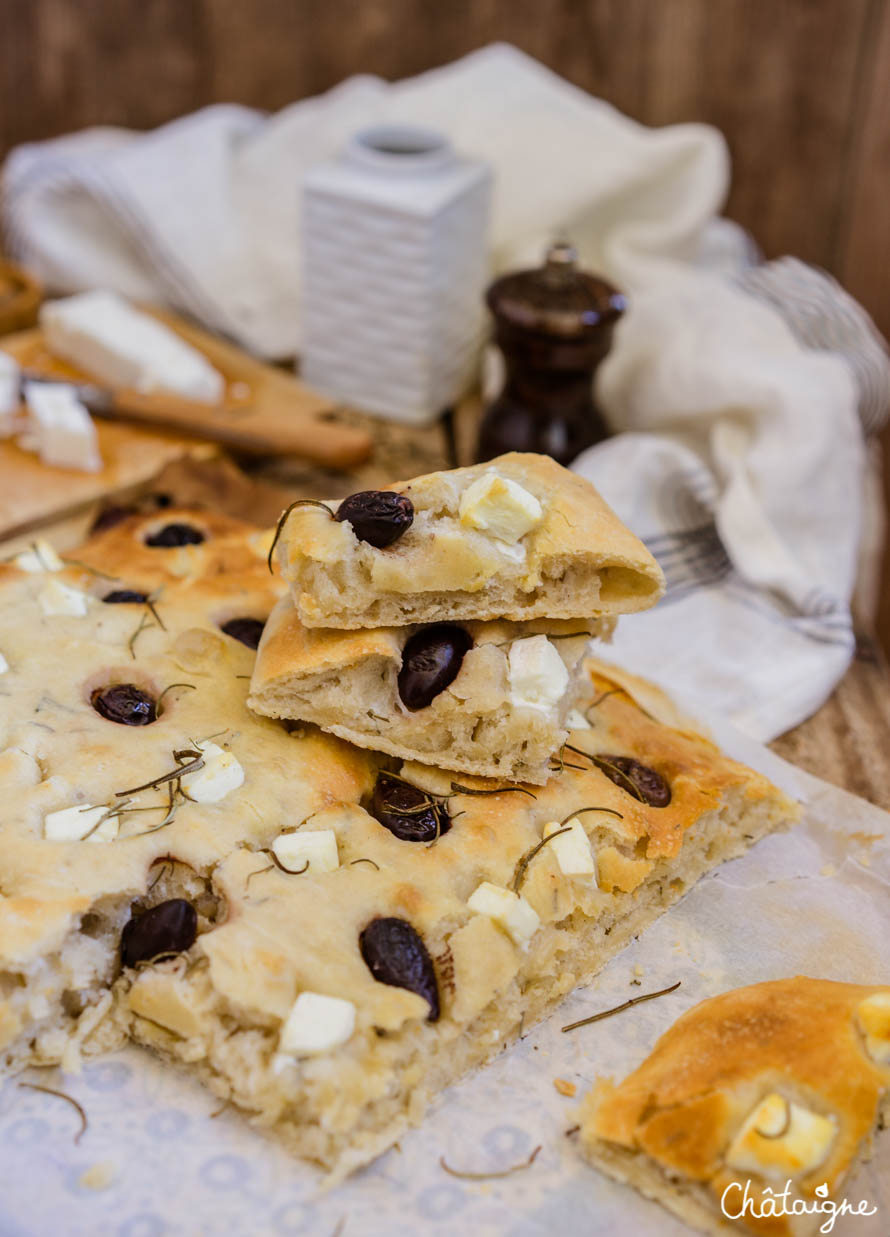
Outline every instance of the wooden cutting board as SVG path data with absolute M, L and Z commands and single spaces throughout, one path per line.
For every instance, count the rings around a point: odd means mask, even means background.
M 151 480 L 166 464 L 192 454 L 204 459 L 220 450 L 215 445 L 174 432 L 139 429 L 127 424 L 95 418 L 103 469 L 95 474 L 46 467 L 34 453 L 21 450 L 13 440 L 0 440 L 0 540 L 75 514 L 88 505 L 132 489 Z M 289 373 L 254 359 L 239 349 L 166 311 L 149 311 L 205 355 L 226 380 L 226 404 L 247 422 L 253 414 L 262 417 L 265 426 L 279 420 L 288 427 L 292 439 L 295 422 L 306 427 L 307 457 L 334 470 L 368 454 L 372 443 L 367 431 L 351 427 L 330 400 L 310 390 Z M 36 328 L 0 338 L 0 347 L 14 357 L 23 369 L 76 382 L 92 382 L 92 376 L 53 356 L 46 347 L 42 331 Z

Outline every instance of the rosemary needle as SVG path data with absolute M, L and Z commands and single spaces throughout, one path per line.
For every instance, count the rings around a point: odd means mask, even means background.
M 673 992 L 680 987 L 681 981 L 678 980 L 675 984 L 658 991 L 641 995 L 630 999 L 617 1006 L 569 1024 L 561 1028 L 562 1032 L 568 1032 L 583 1026 L 591 1024 L 624 1011 L 636 1005 Z
M 447 1163 L 444 1157 L 440 1157 L 440 1167 L 450 1175 L 459 1179 L 479 1181 L 506 1177 L 530 1167 L 534 1162 L 542 1148 L 538 1144 L 527 1159 L 504 1170 L 489 1172 L 482 1172 L 462 1171 L 451 1168 Z

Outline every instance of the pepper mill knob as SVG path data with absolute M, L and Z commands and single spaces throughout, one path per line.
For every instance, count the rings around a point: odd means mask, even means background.
M 480 429 L 477 458 L 481 461 L 511 450 L 538 452 L 551 455 L 561 463 L 569 463 L 586 447 L 606 437 L 609 432 L 593 401 L 593 375 L 610 347 L 614 325 L 626 307 L 624 297 L 609 283 L 579 268 L 576 249 L 561 239 L 548 248 L 543 267 L 507 274 L 491 284 L 486 298 L 495 320 L 495 340 L 504 355 L 507 370 L 504 388 L 485 413 Z

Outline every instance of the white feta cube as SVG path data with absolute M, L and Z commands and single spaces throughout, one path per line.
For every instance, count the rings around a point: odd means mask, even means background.
M 52 572 L 62 571 L 65 565 L 49 542 L 43 539 L 37 539 L 28 550 L 16 555 L 12 563 L 21 570 L 31 573 Z
M 96 429 L 88 411 L 78 397 L 74 387 L 60 383 L 27 382 L 24 387 L 24 395 L 29 414 L 27 435 L 40 455 L 41 461 L 48 466 L 80 471 L 97 472 L 102 468 Z
M 814 1170 L 825 1160 L 838 1131 L 837 1119 L 833 1116 L 824 1116 L 792 1101 L 777 1093 L 771 1093 L 760 1102 L 745 1121 L 726 1153 L 726 1162 L 732 1168 L 781 1180 L 802 1175 Z
M 596 879 L 597 873 L 594 855 L 584 827 L 579 818 L 573 817 L 563 825 L 556 821 L 545 824 L 543 830 L 543 837 L 547 838 L 559 833 L 548 845 L 562 873 L 571 877 L 592 877 Z
M 875 1062 L 882 1065 L 890 1065 L 890 992 L 877 992 L 861 1001 L 857 1009 L 857 1017 L 864 1036 L 866 1049 Z
M 200 402 L 219 403 L 225 390 L 222 377 L 202 354 L 157 319 L 136 309 L 120 296 L 108 291 L 94 290 L 44 304 L 40 312 L 40 320 L 48 348 L 56 355 L 73 363 L 99 381 L 113 387 L 124 387 L 146 392 L 167 392 Z
M 88 595 L 81 590 L 56 579 L 49 579 L 38 594 L 38 600 L 43 613 L 48 616 L 72 616 L 81 617 L 87 614 L 89 601 Z
M 468 900 L 467 906 L 476 913 L 483 914 L 495 921 L 513 940 L 517 945 L 526 946 L 540 925 L 540 920 L 534 909 L 524 898 L 512 891 L 484 880 L 478 887 Z
M 111 816 L 102 821 L 102 817 L 109 811 L 107 805 L 77 805 L 47 814 L 44 819 L 44 837 L 48 840 L 58 842 L 72 842 L 86 839 L 91 842 L 111 842 L 118 836 L 120 824 L 118 816 Z
M 203 753 L 204 761 L 203 767 L 182 777 L 181 785 L 189 798 L 200 803 L 217 803 L 244 783 L 244 770 L 234 755 L 210 740 L 198 743 L 197 747 Z
M 554 644 L 544 635 L 537 635 L 513 641 L 508 652 L 508 671 L 511 705 L 515 708 L 530 708 L 546 713 L 552 712 L 568 688 L 570 675 Z
M 272 843 L 271 849 L 282 865 L 291 870 L 300 870 L 308 863 L 308 870 L 315 874 L 336 870 L 339 866 L 339 859 L 336 833 L 332 829 L 310 830 L 303 829 L 297 832 L 279 835 Z
M 521 485 L 490 470 L 472 482 L 462 494 L 459 505 L 459 514 L 462 525 L 484 532 L 506 543 L 515 543 L 539 523 L 543 516 L 543 509 L 538 499 Z
M 299 994 L 281 1030 L 279 1045 L 280 1052 L 294 1056 L 317 1055 L 328 1051 L 346 1042 L 355 1030 L 356 1007 L 351 1001 L 306 991 Z

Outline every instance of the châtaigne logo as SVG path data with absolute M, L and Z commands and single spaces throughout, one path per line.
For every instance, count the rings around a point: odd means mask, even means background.
M 826 1215 L 825 1219 L 819 1229 L 820 1233 L 831 1233 L 838 1217 L 845 1215 L 870 1216 L 876 1214 L 877 1208 L 864 1199 L 855 1204 L 845 1199 L 836 1202 L 828 1197 L 829 1191 L 827 1183 L 815 1188 L 816 1199 L 811 1201 L 800 1198 L 791 1198 L 792 1182 L 789 1178 L 781 1191 L 766 1187 L 759 1189 L 752 1197 L 752 1184 L 750 1180 L 743 1183 L 736 1181 L 727 1186 L 721 1197 L 721 1210 L 726 1219 L 737 1220 L 749 1215 L 753 1218 L 771 1218 L 804 1215 Z

